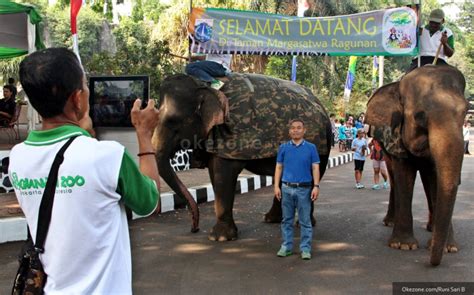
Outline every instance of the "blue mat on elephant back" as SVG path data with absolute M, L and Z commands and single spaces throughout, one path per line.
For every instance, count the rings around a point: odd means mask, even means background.
M 319 100 L 313 95 L 309 89 L 293 82 L 255 74 L 243 74 L 233 73 L 228 77 L 229 79 L 221 89 L 229 99 L 229 115 L 224 126 L 216 126 L 211 130 L 206 150 L 211 153 L 217 153 L 221 158 L 238 159 L 258 159 L 276 156 L 280 144 L 289 140 L 288 131 L 288 124 L 292 119 L 299 118 L 303 120 L 307 129 L 305 138 L 317 145 L 319 155 L 328 155 L 326 127 L 329 121 L 328 116 Z

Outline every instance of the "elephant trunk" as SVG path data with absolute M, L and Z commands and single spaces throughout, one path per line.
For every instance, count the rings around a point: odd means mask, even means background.
M 432 239 L 431 242 L 431 254 L 430 263 L 434 266 L 438 266 L 441 262 L 441 261 L 447 242 L 451 224 L 451 220 L 456 196 L 457 188 L 452 188 L 451 192 L 448 193 L 453 196 L 444 200 L 440 194 L 436 205 Z
M 449 134 L 452 140 L 446 140 L 450 137 L 443 137 L 446 144 L 433 144 L 431 148 L 437 172 L 437 181 L 436 198 L 433 203 L 434 207 L 433 232 L 431 243 L 431 254 L 430 263 L 434 266 L 439 265 L 448 242 L 452 234 L 452 218 L 458 187 L 460 183 L 460 177 L 463 158 L 463 149 L 461 136 L 456 134 Z M 451 156 L 445 156 L 449 152 Z
M 191 232 L 195 233 L 199 231 L 199 209 L 196 202 L 185 186 L 177 176 L 170 163 L 170 159 L 172 155 L 171 151 L 167 152 L 164 151 L 159 147 L 157 151 L 157 156 L 158 164 L 160 175 L 163 179 L 180 197 L 185 199 L 188 203 L 192 216 L 192 225 Z

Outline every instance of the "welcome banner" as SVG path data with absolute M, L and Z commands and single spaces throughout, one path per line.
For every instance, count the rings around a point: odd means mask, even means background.
M 278 55 L 312 55 L 351 56 L 382 55 L 387 56 L 414 55 L 418 54 L 416 29 L 417 17 L 415 12 L 411 8 L 405 7 L 375 11 L 343 16 L 302 18 L 296 17 L 247 11 L 232 10 L 209 8 L 192 8 L 188 30 L 191 41 L 191 52 L 196 53 L 228 53 Z

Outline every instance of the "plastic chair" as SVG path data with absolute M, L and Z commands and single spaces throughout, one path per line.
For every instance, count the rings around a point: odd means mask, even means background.
M 21 110 L 21 104 L 16 104 L 16 107 L 14 115 L 7 123 L 6 125 L 0 124 L 0 132 L 6 132 L 8 136 L 10 144 L 14 142 L 14 140 L 19 140 L 20 138 L 19 122 L 19 118 Z

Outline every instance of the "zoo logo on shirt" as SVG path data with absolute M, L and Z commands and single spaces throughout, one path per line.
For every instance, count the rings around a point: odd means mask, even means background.
M 14 188 L 20 191 L 21 195 L 42 195 L 43 191 L 39 189 L 44 189 L 46 185 L 48 177 L 40 178 L 33 178 L 35 179 L 25 178 L 19 179 L 17 173 L 13 171 L 12 176 L 12 184 Z M 85 182 L 84 176 L 78 175 L 74 176 L 60 176 L 56 184 L 56 194 L 67 193 L 72 193 L 72 188 L 76 187 L 80 187 L 84 186 Z

